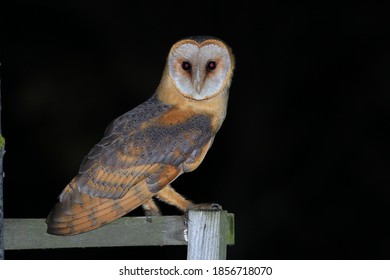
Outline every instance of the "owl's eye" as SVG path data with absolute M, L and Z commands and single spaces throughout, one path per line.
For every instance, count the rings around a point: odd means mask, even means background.
M 207 69 L 210 70 L 215 70 L 217 66 L 217 63 L 214 61 L 209 61 L 207 65 Z
M 186 61 L 183 61 L 181 67 L 182 65 L 182 69 L 186 71 L 190 71 L 191 70 L 191 66 L 190 62 Z

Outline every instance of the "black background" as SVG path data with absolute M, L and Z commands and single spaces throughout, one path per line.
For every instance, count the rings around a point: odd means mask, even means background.
M 389 203 L 390 199 L 389 174 L 390 44 L 389 5 L 372 2 L 330 5 L 328 1 L 306 4 L 258 3 L 218 1 L 197 2 L 171 1 L 152 2 L 148 1 L 9 1 L 1 5 L 2 116 L 3 134 L 6 140 L 4 200 L 6 218 L 45 218 L 56 202 L 58 195 L 76 173 L 83 157 L 102 137 L 105 127 L 115 118 L 143 102 L 153 94 L 159 82 L 169 49 L 177 40 L 192 35 L 211 35 L 221 38 L 232 47 L 237 62 L 229 99 L 228 115 L 205 160 L 195 172 L 181 176 L 173 184 L 179 192 L 197 202 L 217 202 L 236 216 L 236 244 L 228 249 L 228 259 L 390 259 Z M 6 259 L 186 259 L 186 247 L 169 247 L 5 251 Z M 180 214 L 175 208 L 163 206 L 164 214 Z M 143 215 L 139 208 L 130 215 Z

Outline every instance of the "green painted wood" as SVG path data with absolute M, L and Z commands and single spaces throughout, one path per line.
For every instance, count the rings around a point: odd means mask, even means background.
M 234 245 L 235 243 L 235 217 L 233 213 L 228 213 L 227 217 L 228 221 L 227 238 L 227 244 L 230 245 Z
M 184 220 L 182 216 L 161 216 L 157 217 L 152 217 L 152 222 L 148 222 L 145 217 L 124 217 L 95 230 L 81 234 L 72 236 L 55 236 L 46 233 L 46 225 L 44 219 L 5 219 L 5 237 L 4 242 L 6 250 L 33 249 L 62 248 L 108 247 L 127 246 L 152 246 L 175 245 L 186 245 L 187 243 L 184 238 Z
M 107 247 L 128 246 L 154 246 L 177 245 L 187 245 L 185 234 L 187 233 L 183 216 L 158 216 L 151 218 L 153 222 L 148 222 L 145 217 L 124 217 L 95 230 L 75 236 L 55 236 L 46 233 L 46 225 L 44 219 L 4 219 L 4 247 L 6 250 L 65 248 Z M 228 246 L 234 244 L 234 242 L 228 234 L 226 238 Z M 228 220 L 232 221 L 234 216 L 233 214 L 227 214 Z M 234 225 L 227 226 L 234 231 Z M 196 227 L 196 224 L 191 224 Z

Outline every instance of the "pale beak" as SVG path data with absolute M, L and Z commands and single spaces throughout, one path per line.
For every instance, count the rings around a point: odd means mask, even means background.
M 195 89 L 198 93 L 198 95 L 201 91 L 204 85 L 204 76 L 205 74 L 203 70 L 197 69 L 196 70 L 193 74 L 193 85 Z

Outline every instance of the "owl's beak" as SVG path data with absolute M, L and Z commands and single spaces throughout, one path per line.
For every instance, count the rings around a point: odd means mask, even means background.
M 193 85 L 195 89 L 198 93 L 199 95 L 202 90 L 203 86 L 204 86 L 205 74 L 203 70 L 197 69 L 194 74 L 193 79 Z

